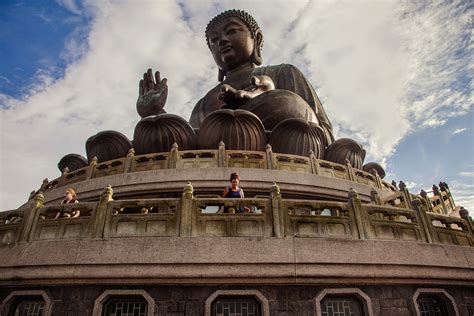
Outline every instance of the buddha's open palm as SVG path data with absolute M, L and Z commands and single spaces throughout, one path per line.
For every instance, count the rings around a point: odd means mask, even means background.
M 155 115 L 166 112 L 163 109 L 166 102 L 168 91 L 167 83 L 167 79 L 165 78 L 161 80 L 159 71 L 156 71 L 154 77 L 152 69 L 148 69 L 146 73 L 144 73 L 143 78 L 139 83 L 139 96 L 137 102 L 137 111 L 139 115 L 143 118 L 151 115 Z

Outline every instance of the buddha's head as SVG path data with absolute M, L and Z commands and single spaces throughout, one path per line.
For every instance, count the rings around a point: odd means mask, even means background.
M 237 68 L 242 65 L 249 64 L 262 65 L 261 51 L 263 42 L 263 35 L 260 28 L 251 15 L 244 11 L 240 10 L 229 10 L 219 14 L 208 23 L 206 30 L 206 40 L 215 61 L 219 69 L 219 81 L 222 81 L 227 72 Z

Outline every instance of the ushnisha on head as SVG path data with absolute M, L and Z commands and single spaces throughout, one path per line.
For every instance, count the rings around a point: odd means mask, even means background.
M 229 10 L 221 13 L 214 17 L 208 24 L 205 32 L 207 44 L 211 51 L 215 61 L 219 69 L 219 81 L 223 81 L 224 76 L 230 71 L 239 67 L 246 63 L 248 64 L 261 65 L 263 61 L 261 55 L 261 51 L 263 44 L 263 35 L 261 30 L 254 18 L 246 12 L 241 10 Z M 238 29 L 241 25 L 243 29 Z

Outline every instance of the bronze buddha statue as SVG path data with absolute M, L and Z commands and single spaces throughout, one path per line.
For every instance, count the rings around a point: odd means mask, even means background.
M 221 141 L 227 144 L 245 144 L 244 137 L 252 137 L 263 138 L 252 142 L 251 148 L 244 148 L 240 145 L 228 149 L 262 150 L 261 144 L 269 141 L 283 153 L 300 154 L 317 153 L 316 157 L 344 164 L 348 159 L 356 168 L 361 168 L 365 152 L 358 143 L 350 139 L 335 141 L 331 124 L 314 89 L 298 68 L 289 64 L 262 66 L 262 58 L 263 34 L 258 24 L 249 13 L 239 10 L 228 10 L 214 17 L 207 25 L 205 34 L 207 43 L 218 69 L 218 77 L 219 83 L 197 102 L 192 112 L 189 122 L 191 126 L 197 130 L 198 149 L 205 145 L 215 147 Z M 152 115 L 162 115 L 168 91 L 165 79 L 161 80 L 159 72 L 154 75 L 150 68 L 140 81 L 139 96 L 137 102 L 137 110 L 142 118 Z M 291 143 L 295 144 L 299 142 L 304 148 L 291 148 L 284 143 Z M 288 135 L 283 140 L 275 135 Z M 248 112 L 256 117 L 246 116 Z M 140 138 L 133 142 L 142 142 Z

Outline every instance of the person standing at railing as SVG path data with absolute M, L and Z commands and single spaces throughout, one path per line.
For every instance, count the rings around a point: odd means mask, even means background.
M 240 180 L 240 176 L 237 172 L 233 172 L 230 176 L 230 186 L 224 188 L 223 197 L 226 198 L 232 198 L 243 199 L 244 197 L 244 193 L 243 189 L 239 187 Z M 226 207 L 224 207 L 223 213 L 239 213 L 250 212 L 250 208 L 246 207 L 239 206 L 238 208 Z
M 72 188 L 68 188 L 65 192 L 65 198 L 61 201 L 61 205 L 68 204 L 72 204 L 79 203 L 79 202 L 76 197 L 77 197 L 75 190 Z M 62 213 L 62 217 L 71 218 L 69 217 L 75 218 L 80 216 L 80 210 L 74 210 L 71 212 L 67 211 Z M 55 219 L 59 218 L 61 215 L 61 211 L 58 211 L 55 217 Z

